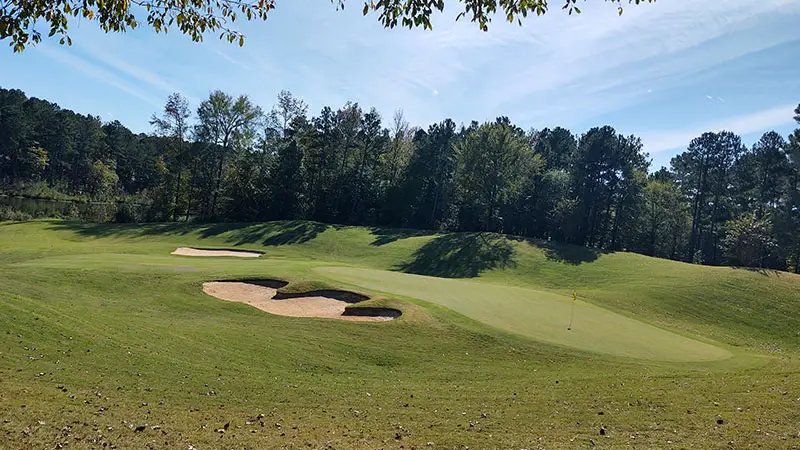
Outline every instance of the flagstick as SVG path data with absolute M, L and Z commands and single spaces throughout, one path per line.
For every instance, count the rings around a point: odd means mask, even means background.
M 569 331 L 571 330 L 573 323 L 574 311 L 576 299 L 577 299 L 577 295 L 575 291 L 573 293 L 573 300 L 571 310 L 569 325 L 567 329 Z

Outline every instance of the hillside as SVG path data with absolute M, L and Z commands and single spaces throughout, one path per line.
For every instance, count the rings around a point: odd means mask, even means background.
M 179 224 L 131 225 L 101 225 L 72 222 L 45 221 L 27 225 L 4 225 L 0 243 L 36 236 L 34 247 L 25 251 L 43 257 L 58 242 L 55 252 L 113 252 L 123 248 L 143 253 L 159 249 L 165 254 L 179 243 L 203 247 L 239 247 L 262 251 L 270 258 L 310 259 L 448 278 L 474 278 L 487 282 L 530 287 L 565 294 L 577 291 L 581 298 L 603 307 L 660 325 L 717 340 L 733 345 L 773 352 L 800 350 L 800 276 L 779 271 L 700 266 L 623 252 L 603 252 L 575 246 L 483 233 L 434 234 L 416 230 L 400 230 L 328 225 L 315 222 L 299 221 L 241 224 L 186 225 Z M 17 252 L 6 258 L 22 258 Z

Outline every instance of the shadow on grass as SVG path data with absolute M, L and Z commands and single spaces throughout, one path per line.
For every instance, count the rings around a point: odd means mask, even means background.
M 339 226 L 323 224 L 316 222 L 294 220 L 252 224 L 254 223 L 220 223 L 202 224 L 167 223 L 145 224 L 103 224 L 67 221 L 50 221 L 50 228 L 57 230 L 68 230 L 83 237 L 102 238 L 108 237 L 131 238 L 160 235 L 164 236 L 173 235 L 180 236 L 195 234 L 201 239 L 219 237 L 225 242 L 233 245 L 256 244 L 271 246 L 297 244 L 310 241 L 329 228 L 339 228 Z
M 413 255 L 413 259 L 394 268 L 403 272 L 448 278 L 468 278 L 475 277 L 486 270 L 511 267 L 515 266 L 513 245 L 504 236 L 487 233 L 454 233 L 440 236 L 433 239 L 418 249 Z
M 53 230 L 65 230 L 70 231 L 84 237 L 100 238 L 107 237 L 133 238 L 145 236 L 164 235 L 172 234 L 177 235 L 186 235 L 197 231 L 199 226 L 195 224 L 175 223 L 137 224 L 127 224 L 93 223 L 74 221 L 48 220 L 49 228 Z
M 530 240 L 529 243 L 542 249 L 547 259 L 552 261 L 574 265 L 593 262 L 602 254 L 607 253 L 601 250 L 579 246 L 549 241 Z
M 200 230 L 200 237 L 209 238 L 225 234 L 225 241 L 237 245 L 260 243 L 265 246 L 289 245 L 307 242 L 316 238 L 318 234 L 333 226 L 316 222 L 293 220 L 289 221 L 279 221 L 255 224 L 249 223 L 223 223 L 211 224 Z
M 381 246 L 403 239 L 422 236 L 428 236 L 436 234 L 435 232 L 427 230 L 409 229 L 375 228 L 371 228 L 370 231 L 373 236 L 375 236 L 375 240 L 370 244 L 373 246 Z
M 433 238 L 414 253 L 411 260 L 395 268 L 405 272 L 453 278 L 474 277 L 486 270 L 515 266 L 513 242 L 524 242 L 541 249 L 548 260 L 573 265 L 593 262 L 606 251 L 560 243 L 491 233 L 468 232 L 444 234 Z M 225 243 L 236 246 L 250 244 L 273 246 L 300 244 L 311 241 L 330 228 L 338 230 L 345 227 L 310 221 L 295 220 L 260 223 L 210 223 L 102 224 L 54 220 L 49 222 L 51 229 L 71 231 L 81 236 L 98 238 L 107 237 L 132 238 L 150 236 L 176 236 L 195 235 L 201 239 L 218 238 Z M 423 236 L 434 236 L 435 232 L 428 230 L 370 228 L 374 239 L 369 245 L 378 247 L 407 238 Z
M 299 244 L 307 242 L 317 237 L 317 235 L 325 231 L 329 228 L 339 228 L 335 226 L 316 222 L 298 221 L 281 222 L 282 226 L 280 230 L 266 238 L 263 242 L 263 245 L 270 246 Z

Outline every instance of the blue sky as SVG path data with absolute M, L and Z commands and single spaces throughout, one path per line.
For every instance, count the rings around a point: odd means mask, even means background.
M 785 136 L 793 129 L 792 110 L 800 100 L 800 2 L 793 0 L 659 0 L 655 5 L 628 6 L 619 18 L 613 5 L 594 0 L 582 5 L 583 14 L 567 16 L 556 3 L 545 17 L 529 17 L 522 27 L 495 19 L 486 34 L 467 21 L 454 22 L 456 13 L 448 11 L 434 18 L 434 31 L 381 28 L 375 15 L 361 16 L 362 3 L 349 1 L 346 11 L 337 11 L 327 0 L 281 0 L 266 22 L 236 24 L 248 37 L 243 49 L 210 36 L 202 43 L 194 43 L 176 31 L 163 35 L 143 27 L 123 35 L 104 35 L 94 23 L 71 23 L 72 47 L 63 47 L 51 40 L 17 55 L 4 46 L 0 50 L 0 86 L 17 88 L 80 112 L 119 120 L 136 132 L 150 132 L 148 120 L 172 91 L 182 92 L 195 107 L 213 89 L 246 94 L 267 110 L 279 91 L 286 88 L 309 103 L 313 115 L 324 106 L 339 107 L 349 100 L 377 108 L 388 122 L 395 110 L 401 107 L 412 125 L 425 126 L 448 117 L 458 122 L 485 121 L 504 114 L 523 128 L 563 126 L 580 133 L 593 126 L 610 124 L 622 133 L 640 135 L 657 169 L 704 131 L 726 129 L 739 133 L 749 146 L 766 130 L 774 129 Z

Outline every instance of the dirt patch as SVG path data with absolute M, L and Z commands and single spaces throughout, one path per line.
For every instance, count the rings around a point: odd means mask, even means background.
M 199 249 L 187 247 L 180 247 L 170 253 L 174 255 L 206 257 L 216 257 L 220 256 L 229 257 L 233 257 L 256 258 L 262 255 L 262 253 L 253 251 L 228 250 L 226 249 Z
M 269 313 L 283 316 L 333 318 L 354 321 L 391 321 L 400 315 L 400 311 L 391 309 L 377 308 L 345 308 L 352 302 L 320 295 L 319 292 L 303 294 L 292 294 L 292 298 L 276 299 L 276 293 L 275 282 L 257 281 L 238 282 L 232 281 L 208 282 L 203 284 L 203 291 L 207 294 L 224 300 L 245 303 Z

